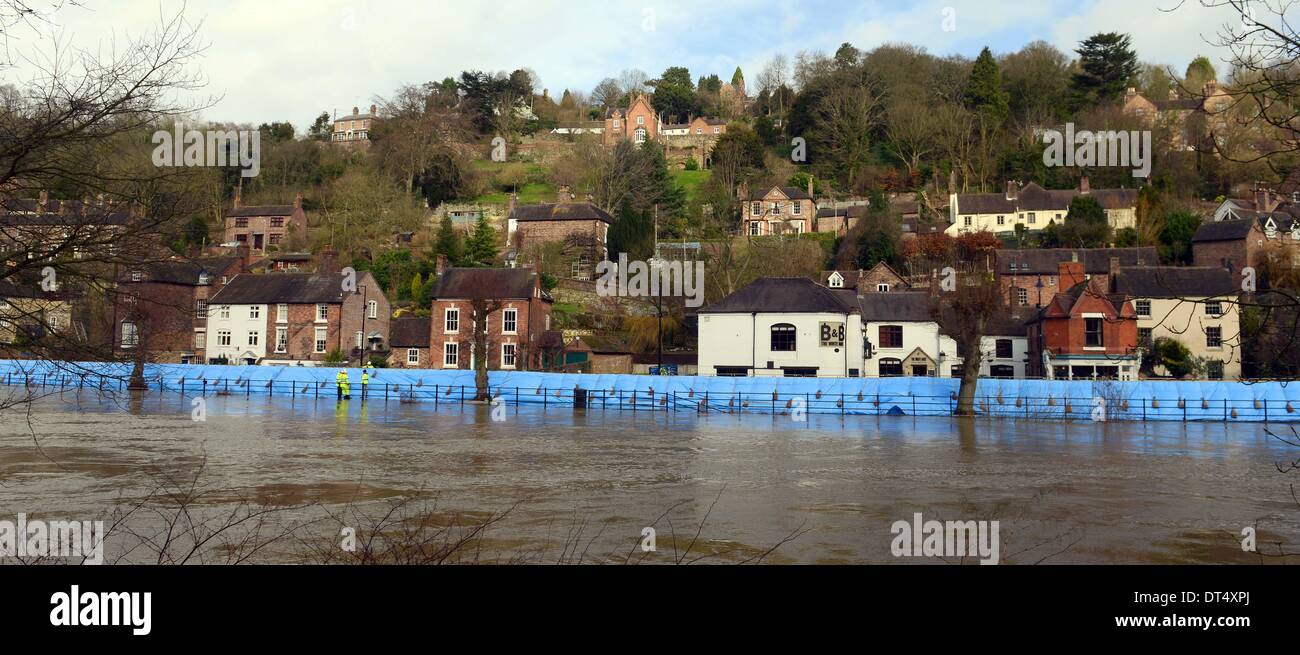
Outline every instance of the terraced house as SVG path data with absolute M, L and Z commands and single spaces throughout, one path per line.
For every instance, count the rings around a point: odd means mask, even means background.
M 952 194 L 949 201 L 950 225 L 946 231 L 951 236 L 984 231 L 996 233 L 1013 232 L 1020 226 L 1029 231 L 1042 230 L 1053 224 L 1061 225 L 1067 220 L 1070 206 L 1076 197 L 1087 196 L 1095 198 L 1105 211 L 1110 227 L 1115 230 L 1136 227 L 1138 193 L 1137 189 L 1091 189 L 1089 179 L 1084 176 L 1078 188 L 1071 190 L 1047 190 L 1035 183 L 1021 186 L 1018 182 L 1007 182 L 1005 193 Z
M 207 362 L 209 301 L 231 280 L 245 271 L 243 259 L 237 257 L 222 257 L 187 261 L 155 262 L 132 269 L 118 278 L 119 292 L 114 295 L 117 343 L 124 351 L 143 347 L 151 361 L 162 363 L 199 364 Z
M 1212 380 L 1240 379 L 1242 367 L 1242 344 L 1238 303 L 1239 281 L 1231 272 L 1219 267 L 1124 267 L 1110 277 L 1111 291 L 1131 298 L 1136 313 L 1139 346 L 1148 350 L 1157 339 L 1172 339 L 1185 345 L 1193 356 L 1205 362 L 1204 378 Z M 1158 366 L 1154 372 L 1158 376 L 1168 373 Z
M 225 219 L 224 241 L 228 244 L 236 244 L 247 247 L 249 263 L 270 253 L 296 247 L 297 241 L 306 237 L 307 219 L 303 207 L 303 196 L 297 193 L 293 205 L 243 206 L 239 194 L 235 199 L 234 206 Z
M 359 272 L 353 288 L 347 275 L 288 274 L 238 275 L 210 300 L 208 358 L 213 363 L 220 361 L 238 365 L 320 365 L 339 355 L 354 363 L 368 363 L 371 356 L 388 356 L 391 308 L 381 288 L 369 272 Z
M 476 308 L 481 306 L 486 311 L 487 345 L 487 367 L 492 370 L 540 370 L 543 365 L 543 345 L 551 328 L 552 299 L 542 290 L 540 275 L 533 269 L 453 269 L 443 273 L 433 294 L 431 335 L 429 342 L 432 369 L 473 369 L 481 354 L 475 352 L 474 339 Z

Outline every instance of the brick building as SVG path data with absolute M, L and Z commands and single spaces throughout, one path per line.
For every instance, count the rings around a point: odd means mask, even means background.
M 442 274 L 433 295 L 430 347 L 434 360 L 430 367 L 441 369 L 472 369 L 475 362 L 474 341 L 475 304 L 487 303 L 488 368 L 494 370 L 538 370 L 542 368 L 544 336 L 550 331 L 552 299 L 542 291 L 540 275 L 533 269 L 453 269 Z
M 1079 262 L 1086 278 L 1096 280 L 1103 289 L 1108 288 L 1112 260 L 1118 260 L 1118 265 L 1127 267 L 1155 266 L 1159 264 L 1159 253 L 1155 247 L 1139 248 L 997 250 L 996 255 L 996 268 L 1004 295 L 1011 306 L 1028 307 L 1045 307 L 1058 294 L 1069 290 L 1075 284 L 1067 279 L 1063 285 L 1059 275 L 1060 263 L 1065 262 Z
M 860 293 L 887 293 L 911 290 L 911 285 L 891 267 L 883 262 L 879 262 L 871 271 L 826 271 L 821 274 L 819 281 L 822 285 L 832 289 L 842 289 L 856 291 Z
M 1112 293 L 1096 279 L 1087 280 L 1084 266 L 1080 261 L 1059 263 L 1057 276 L 1064 291 L 1056 294 L 1028 323 L 1029 363 L 1028 376 L 1052 379 L 1105 379 L 1136 380 L 1139 374 L 1141 359 L 1139 350 L 1137 314 L 1127 296 Z
M 1268 288 L 1267 272 L 1275 263 L 1290 268 L 1300 267 L 1300 220 L 1283 213 L 1274 213 L 1258 219 L 1254 218 L 1210 222 L 1202 224 L 1193 238 L 1193 258 L 1195 266 L 1224 268 L 1237 275 L 1246 267 L 1254 267 L 1259 273 L 1258 288 Z
M 432 318 L 405 317 L 391 320 L 391 326 L 389 367 L 397 369 L 420 369 L 433 368 L 435 363 L 431 355 L 430 341 L 432 332 Z
M 647 96 L 643 94 L 635 97 L 626 110 L 615 108 L 607 110 L 603 134 L 604 145 L 612 146 L 623 140 L 630 140 L 637 144 L 652 141 L 659 142 L 663 127 L 660 116 L 656 113 Z
M 812 193 L 812 181 L 807 191 L 791 187 L 774 187 L 767 191 L 751 195 L 745 203 L 742 212 L 742 233 L 749 236 L 762 236 L 782 234 L 801 234 L 816 231 L 817 209 Z
M 150 263 L 127 272 L 119 279 L 118 293 L 114 295 L 115 339 L 122 350 L 143 348 L 149 360 L 161 363 L 199 364 L 207 362 L 209 301 L 231 280 L 245 271 L 244 261 L 237 257 L 220 257 L 186 261 L 173 261 Z
M 529 253 L 531 261 L 538 261 L 537 251 L 548 244 L 562 244 L 564 257 L 569 263 L 569 275 L 575 279 L 592 279 L 596 264 L 607 257 L 608 231 L 614 220 L 612 216 L 592 203 L 567 201 L 553 204 L 531 205 L 516 207 L 509 214 L 507 227 L 508 243 L 520 253 Z
M 303 209 L 303 196 L 297 193 L 293 205 L 243 206 L 237 193 L 234 206 L 225 219 L 224 242 L 229 244 L 234 243 L 247 247 L 250 260 L 259 259 L 272 252 L 295 249 L 305 241 L 308 227 L 306 215 Z
M 367 363 L 372 356 L 388 354 L 391 308 L 383 292 L 370 272 L 359 272 L 353 288 L 347 276 L 340 274 L 245 274 L 237 276 L 210 300 L 208 360 L 223 359 L 232 364 L 320 364 L 329 359 L 331 353 L 342 353 L 349 361 Z

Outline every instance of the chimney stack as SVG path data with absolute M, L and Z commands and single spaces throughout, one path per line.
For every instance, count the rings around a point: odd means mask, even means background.
M 1057 287 L 1063 291 L 1068 290 L 1087 281 L 1084 267 L 1082 263 L 1078 261 L 1078 255 L 1074 252 L 1072 261 L 1068 262 L 1061 262 L 1058 266 L 1059 283 Z
M 377 105 L 372 104 L 370 107 L 370 115 L 373 117 L 377 115 Z
M 293 205 L 294 210 L 301 210 L 303 206 L 303 196 L 301 192 L 298 192 L 295 197 Z
M 1089 178 L 1086 175 L 1081 178 L 1080 183 L 1080 193 L 1083 195 L 1088 195 L 1091 191 Z
M 1008 181 L 1006 184 L 1006 199 L 1009 201 L 1015 201 L 1018 197 L 1018 184 L 1014 181 Z
M 334 251 L 331 245 L 326 245 L 319 255 L 319 261 L 316 272 L 320 275 L 339 275 L 341 270 L 339 266 L 338 253 Z
M 1269 213 L 1274 211 L 1280 203 L 1280 198 L 1274 197 L 1270 190 L 1263 186 L 1257 186 L 1255 195 L 1256 209 L 1261 212 Z
M 240 183 L 237 185 L 233 202 L 233 209 L 240 209 L 242 206 L 242 177 Z
M 441 254 L 437 256 L 435 272 L 440 279 L 449 268 L 449 261 L 446 255 Z
M 572 202 L 575 198 L 569 185 L 561 185 L 557 195 L 557 201 L 562 204 Z
M 507 217 L 514 214 L 518 203 L 518 198 L 517 194 L 512 192 L 509 196 L 508 201 Z
M 359 115 L 359 107 L 354 106 L 353 110 L 352 115 L 355 116 Z
M 1113 288 L 1120 275 L 1120 271 L 1121 267 L 1120 258 L 1116 257 L 1111 257 L 1109 261 L 1109 278 L 1111 287 Z
M 38 211 L 43 213 L 48 211 L 49 195 L 47 190 L 42 190 L 39 195 L 39 206 Z
M 809 175 L 807 187 L 807 192 L 810 197 L 814 197 L 814 188 L 815 190 L 814 178 L 810 175 Z

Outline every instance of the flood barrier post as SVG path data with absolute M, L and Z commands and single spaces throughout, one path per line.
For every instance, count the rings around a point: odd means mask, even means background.
M 1269 421 L 1268 402 L 1266 398 L 1263 402 L 1264 409 L 1265 423 L 1266 425 Z

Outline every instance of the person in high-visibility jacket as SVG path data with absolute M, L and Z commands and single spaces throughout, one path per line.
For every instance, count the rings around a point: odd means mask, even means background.
M 346 400 L 350 399 L 350 383 L 347 372 L 346 370 L 341 370 L 337 376 L 337 382 L 338 396 L 339 400 Z
M 361 380 L 362 388 L 362 397 L 363 399 L 367 398 L 368 392 L 368 387 L 370 380 L 370 375 L 368 369 L 363 369 L 363 372 Z

